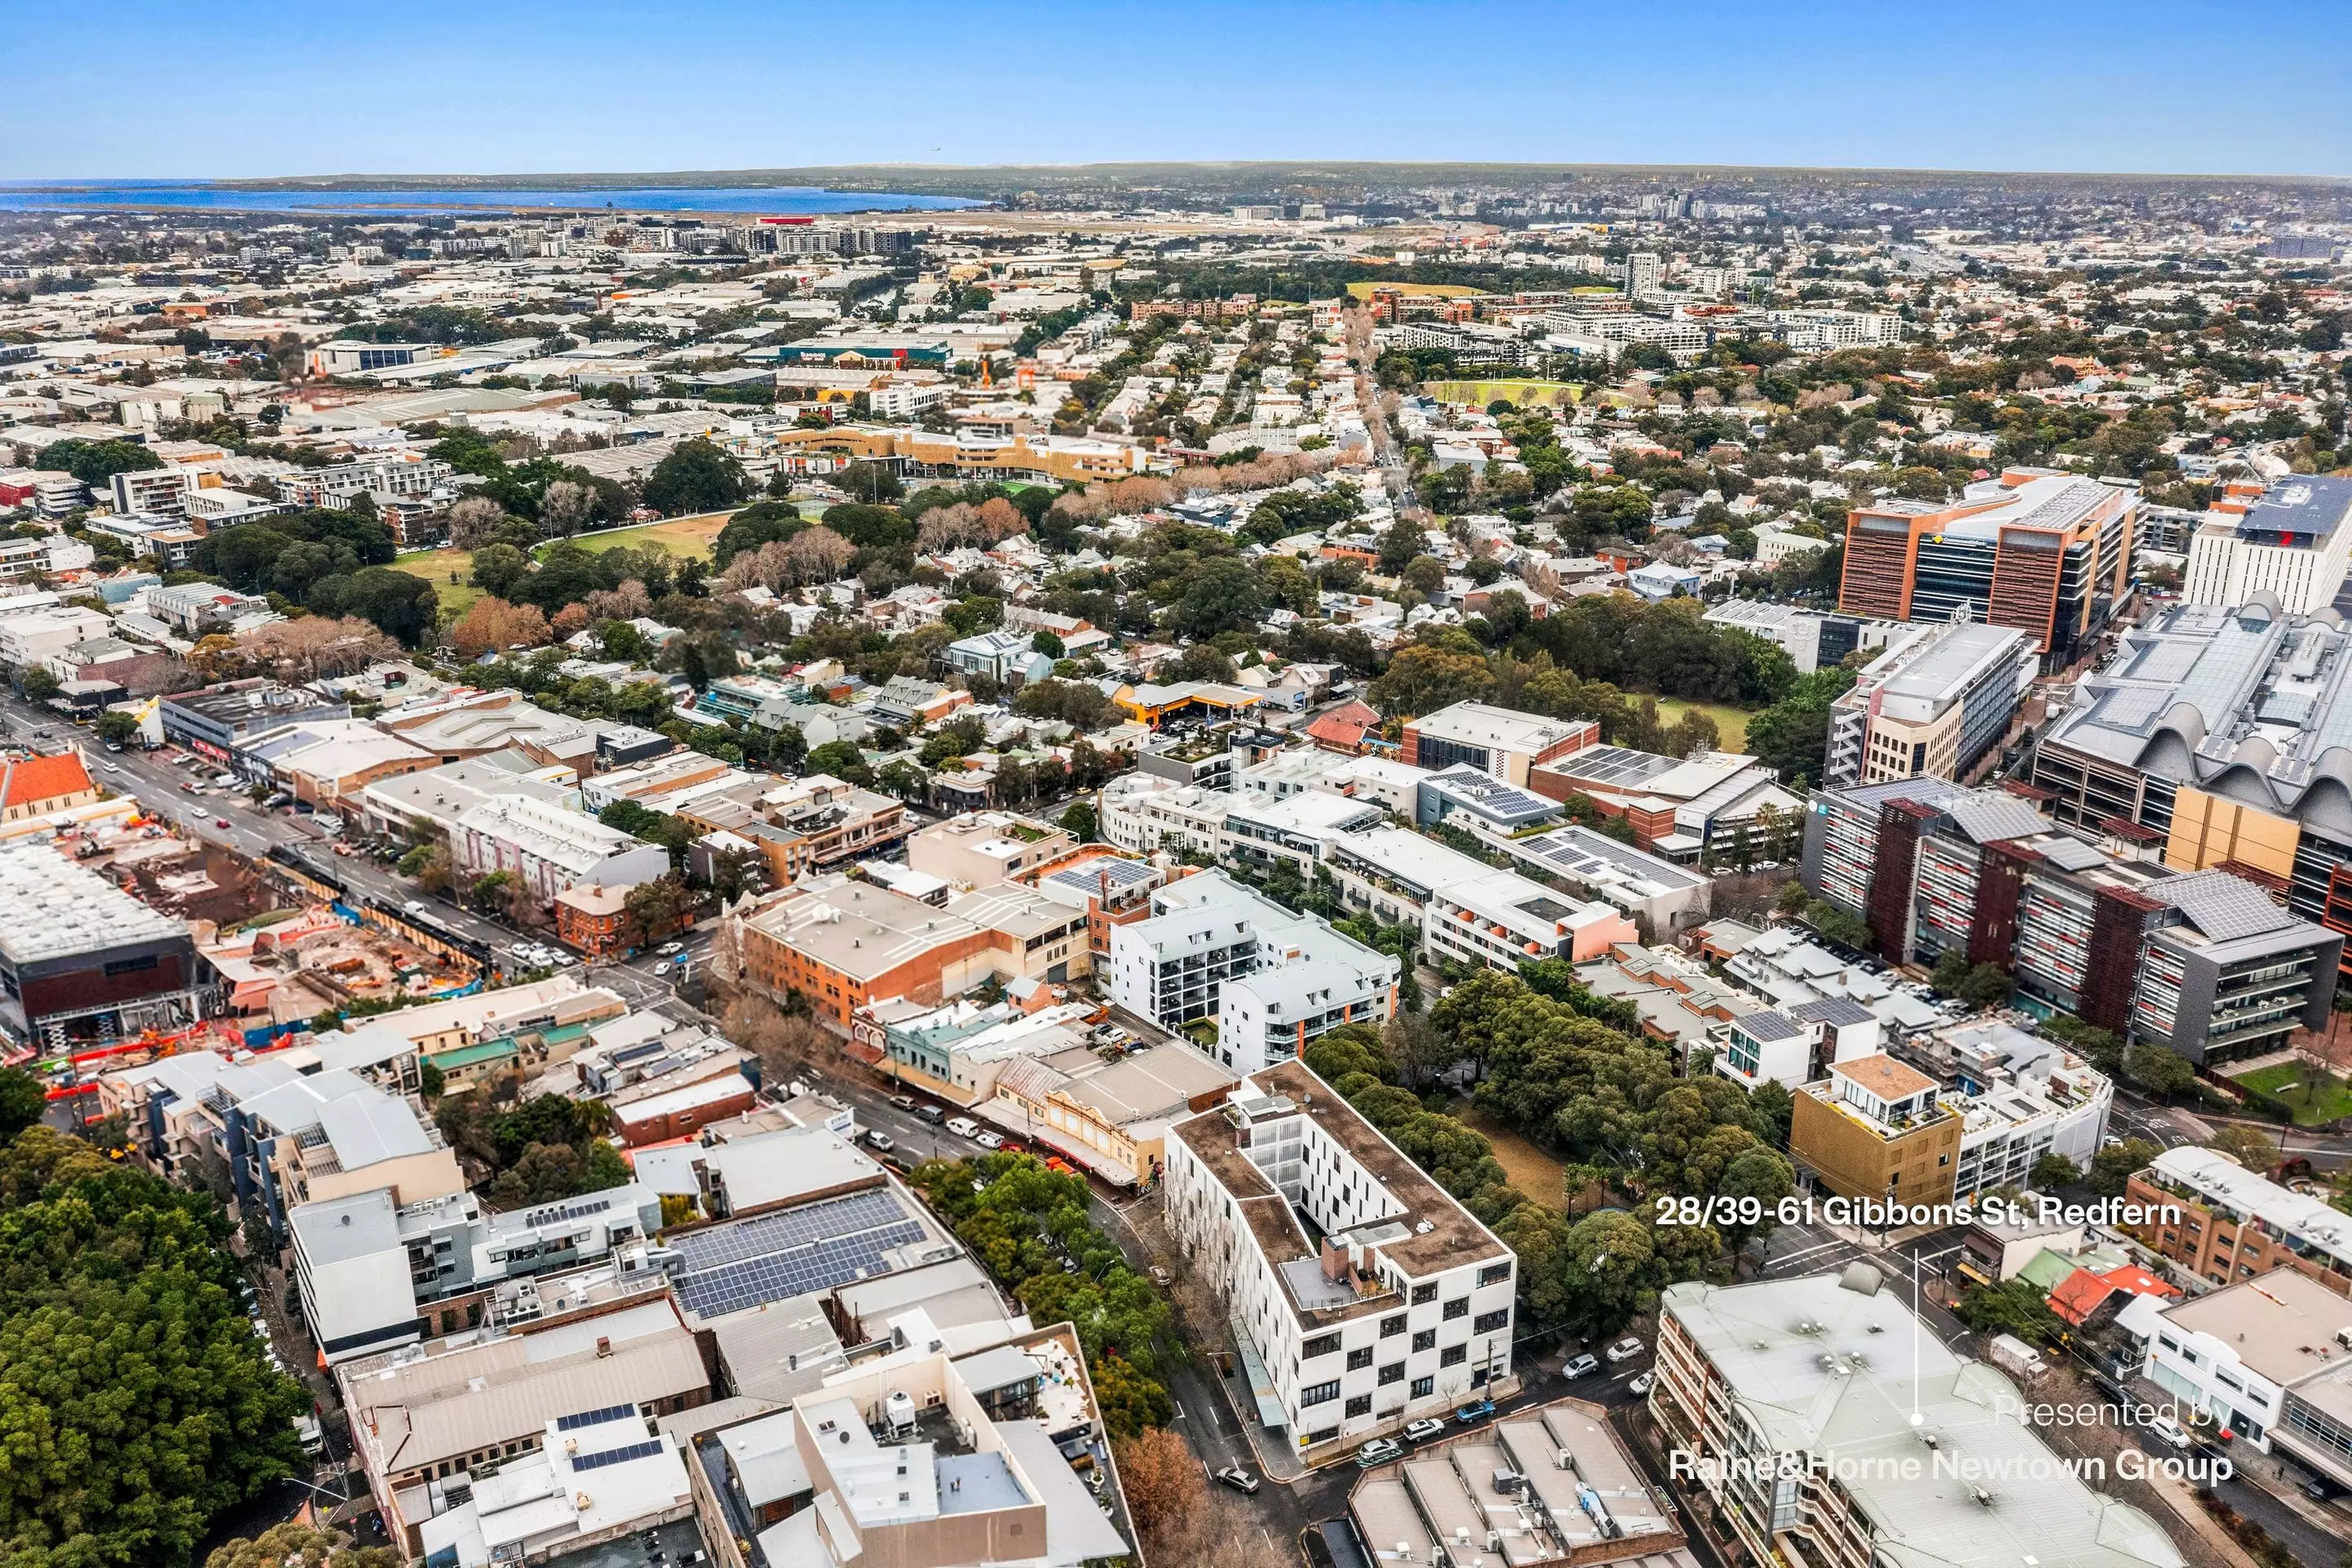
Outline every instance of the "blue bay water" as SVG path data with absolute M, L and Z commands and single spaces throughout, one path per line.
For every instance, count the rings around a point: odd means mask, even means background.
M 197 181 L 46 181 L 0 184 L 0 210 L 90 210 L 148 208 L 317 215 L 391 216 L 512 211 L 583 212 L 709 212 L 785 216 L 859 212 L 951 210 L 981 205 L 962 198 L 889 193 L 845 192 L 812 187 L 619 187 L 560 190 L 479 187 L 396 189 L 236 189 Z

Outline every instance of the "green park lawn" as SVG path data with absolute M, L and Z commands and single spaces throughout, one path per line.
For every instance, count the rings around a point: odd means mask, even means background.
M 713 542 L 732 513 L 731 510 L 669 519 L 633 527 L 580 534 L 573 541 L 584 551 L 594 553 L 620 547 L 639 548 L 650 543 L 658 543 L 675 556 L 709 559 Z
M 2306 1093 L 2297 1083 L 2303 1069 L 2297 1063 L 2284 1062 L 2236 1076 L 2232 1080 L 2256 1092 L 2272 1097 L 2289 1110 L 2297 1125 L 2315 1125 L 2352 1115 L 2352 1089 L 2342 1078 L 2327 1074 L 2316 1084 L 2316 1094 Z
M 624 546 L 636 548 L 651 543 L 661 545 L 673 555 L 708 560 L 715 539 L 731 514 L 731 510 L 686 516 L 628 528 L 582 534 L 574 542 L 592 554 Z M 452 549 L 405 552 L 394 557 L 394 568 L 433 583 L 441 608 L 460 616 L 481 594 L 471 583 L 473 556 L 470 551 Z
M 1698 702 L 1672 698 L 1658 698 L 1657 706 L 1662 721 L 1672 723 L 1694 709 L 1706 712 L 1717 725 L 1721 750 L 1736 752 L 1747 752 L 1747 726 L 1753 714 L 1748 710 L 1720 704 Z
M 472 552 L 453 550 L 417 550 L 398 554 L 393 563 L 394 569 L 425 579 L 435 586 L 440 609 L 454 614 L 462 614 L 481 594 L 471 583 Z

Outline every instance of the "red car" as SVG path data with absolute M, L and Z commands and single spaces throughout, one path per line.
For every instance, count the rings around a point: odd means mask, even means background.
M 216 817 L 214 822 L 216 828 L 226 830 L 232 826 L 229 819 L 223 817 Z

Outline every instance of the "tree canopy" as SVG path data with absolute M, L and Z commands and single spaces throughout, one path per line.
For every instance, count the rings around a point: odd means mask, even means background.
M 300 1388 L 268 1367 L 235 1294 L 236 1267 L 226 1248 L 232 1226 L 215 1200 L 103 1157 L 85 1143 L 42 1125 L 22 1128 L 0 1153 L 0 1452 L 6 1453 L 8 1484 L 0 1491 L 0 1553 L 16 1568 L 128 1568 L 185 1563 L 215 1518 L 302 1465 L 291 1421 L 308 1406 Z

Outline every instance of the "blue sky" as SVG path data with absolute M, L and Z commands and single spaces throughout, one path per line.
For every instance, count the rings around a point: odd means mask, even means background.
M 9 0 L 0 116 L 0 177 L 264 176 L 277 174 L 636 172 L 888 162 L 963 163 L 1274 158 L 1833 165 L 2029 170 L 2352 174 L 2352 6 L 2340 0 L 2248 0 L 2230 5 L 2160 0 L 1882 0 L 1878 3 L 1339 4 L 1296 0 L 1182 4 L 816 4 L 810 0 L 568 0 L 568 4 L 215 0 Z

